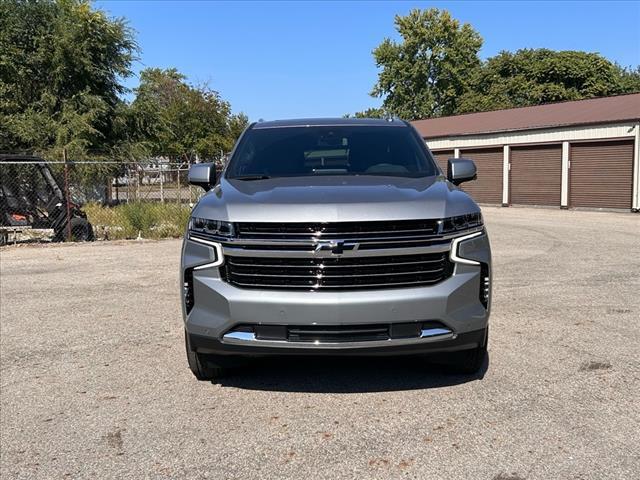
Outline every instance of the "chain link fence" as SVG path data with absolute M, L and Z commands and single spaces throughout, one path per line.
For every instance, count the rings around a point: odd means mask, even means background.
M 0 243 L 110 240 L 140 238 L 165 238 L 182 236 L 192 207 L 204 192 L 200 189 L 189 185 L 187 180 L 190 163 L 173 161 L 161 158 L 138 162 L 92 161 L 50 162 L 34 157 L 3 154 L 0 158 Z

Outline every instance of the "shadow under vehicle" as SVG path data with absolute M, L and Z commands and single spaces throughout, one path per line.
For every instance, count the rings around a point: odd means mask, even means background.
M 79 203 L 72 200 L 64 192 L 47 162 L 40 157 L 28 155 L 0 154 L 0 244 L 5 244 L 10 236 L 25 230 L 36 229 L 53 229 L 52 241 L 63 241 L 69 239 L 76 241 L 94 241 L 93 229 Z

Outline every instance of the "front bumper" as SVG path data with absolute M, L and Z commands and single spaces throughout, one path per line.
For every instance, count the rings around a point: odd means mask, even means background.
M 367 355 L 390 354 L 413 354 L 474 348 L 482 342 L 489 319 L 490 303 L 486 309 L 479 299 L 482 280 L 480 265 L 456 261 L 453 276 L 435 285 L 425 287 L 337 292 L 315 291 L 246 290 L 230 285 L 221 279 L 215 260 L 214 248 L 186 239 L 183 245 L 182 272 L 191 267 L 204 267 L 193 270 L 192 288 L 194 304 L 187 314 L 183 297 L 183 316 L 192 347 L 199 352 L 236 355 L 297 354 L 356 354 Z M 444 325 L 451 332 L 434 336 L 357 342 L 344 342 L 327 344 L 230 338 L 227 334 L 239 325 L 347 325 L 400 323 L 436 321 Z M 486 232 L 460 243 L 456 251 L 460 256 L 490 265 L 490 248 Z
M 364 356 L 407 355 L 449 352 L 475 348 L 484 342 L 486 334 L 486 329 L 428 339 L 421 339 L 417 341 L 413 339 L 399 339 L 376 342 L 345 343 L 328 345 L 320 345 L 288 342 L 284 342 L 260 341 L 253 344 L 247 343 L 231 343 L 207 336 L 189 334 L 190 347 L 201 353 L 223 355 L 257 356 L 276 355 L 333 355 Z

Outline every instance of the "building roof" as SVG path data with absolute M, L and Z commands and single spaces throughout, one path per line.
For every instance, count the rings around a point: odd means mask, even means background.
M 279 120 L 258 122 L 254 124 L 253 128 L 257 129 L 287 127 L 323 126 L 364 126 L 368 125 L 379 126 L 407 126 L 404 121 L 396 119 L 347 118 L 303 118 L 299 119 Z
M 429 138 L 483 134 L 497 132 L 528 130 L 557 127 L 619 122 L 626 121 L 638 121 L 640 117 L 640 93 L 549 104 L 537 106 L 516 108 L 419 120 L 412 122 L 422 137 Z

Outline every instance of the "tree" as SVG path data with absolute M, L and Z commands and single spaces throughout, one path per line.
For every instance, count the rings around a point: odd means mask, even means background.
M 236 139 L 249 122 L 244 114 L 232 115 L 229 103 L 221 99 L 219 93 L 213 90 L 207 85 L 191 85 L 186 82 L 186 77 L 175 69 L 147 68 L 140 73 L 140 86 L 135 90 L 136 97 L 131 106 L 132 113 L 139 139 L 148 141 L 152 154 L 166 156 L 173 158 L 190 158 L 194 155 L 204 158 L 218 158 L 225 152 L 231 150 Z
M 348 114 L 344 115 L 344 118 L 352 118 L 350 117 L 359 118 L 385 118 L 389 117 L 389 113 L 385 112 L 383 108 L 378 108 L 372 107 L 374 108 L 369 108 L 363 111 L 357 112 L 352 115 Z
M 457 113 L 484 111 L 505 108 L 538 105 L 553 102 L 599 97 L 640 91 L 640 75 L 638 71 L 627 71 L 598 54 L 578 51 L 556 51 L 545 49 L 523 49 L 513 53 L 504 51 L 494 57 L 488 59 L 474 74 L 471 88 L 460 98 Z
M 457 111 L 458 98 L 468 91 L 470 76 L 480 65 L 478 53 L 482 45 L 482 37 L 468 24 L 461 25 L 446 11 L 433 8 L 426 10 L 413 10 L 405 17 L 395 16 L 396 28 L 403 40 L 399 43 L 387 38 L 373 51 L 376 64 L 382 70 L 371 93 L 372 96 L 383 98 L 383 109 L 389 113 L 408 120 L 452 114 Z
M 27 2 L 16 0 L 3 0 L 0 4 L 0 150 L 34 150 L 58 156 L 64 147 L 71 157 L 85 155 L 87 151 L 97 148 L 105 149 L 114 144 L 117 114 L 122 107 L 121 94 L 126 92 L 120 81 L 131 74 L 130 68 L 137 49 L 132 33 L 123 19 L 111 19 L 99 10 L 92 9 L 90 3 L 80 0 L 35 0 Z
M 242 113 L 236 114 L 231 116 L 229 120 L 229 125 L 231 138 L 234 143 L 248 126 L 249 122 L 247 115 L 241 112 Z
M 405 17 L 395 16 L 396 29 L 403 39 L 399 44 L 387 38 L 373 52 L 377 66 L 383 68 L 370 95 L 384 98 L 382 108 L 357 112 L 356 116 L 396 115 L 410 120 L 420 118 L 534 105 L 628 93 L 640 92 L 640 67 L 624 68 L 595 53 L 576 51 L 555 51 L 547 49 L 523 49 L 514 53 L 504 51 L 482 63 L 477 55 L 483 40 L 469 24 L 462 25 L 445 11 L 430 9 L 425 11 L 413 10 Z
M 635 68 L 623 68 L 616 64 L 616 66 L 620 73 L 620 77 L 621 93 L 633 93 L 640 92 L 640 66 L 636 66 Z

